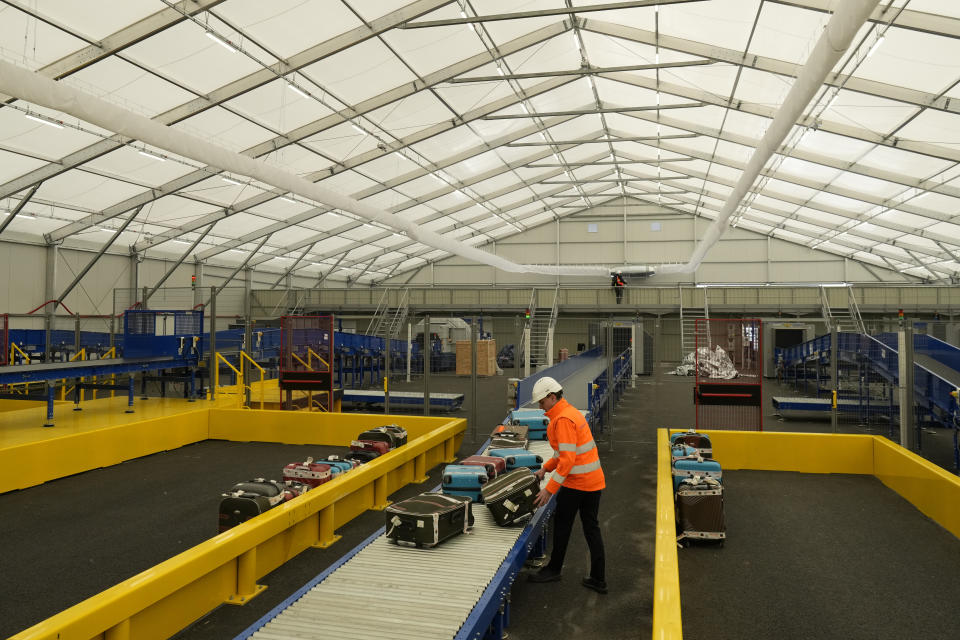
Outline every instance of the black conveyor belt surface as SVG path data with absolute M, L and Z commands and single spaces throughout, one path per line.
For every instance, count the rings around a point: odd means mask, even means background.
M 960 594 L 955 582 L 960 572 L 960 540 L 929 519 L 873 476 L 753 471 L 724 472 L 725 508 L 728 538 L 723 549 L 707 543 L 679 550 L 681 596 L 684 638 L 690 640 L 780 640 L 822 638 L 865 639 L 939 638 L 956 637 Z

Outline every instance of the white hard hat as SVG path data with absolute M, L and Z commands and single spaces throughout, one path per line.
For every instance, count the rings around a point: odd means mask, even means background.
M 545 376 L 537 380 L 534 385 L 532 392 L 531 399 L 534 402 L 538 402 L 551 393 L 562 392 L 562 387 L 554 378 Z

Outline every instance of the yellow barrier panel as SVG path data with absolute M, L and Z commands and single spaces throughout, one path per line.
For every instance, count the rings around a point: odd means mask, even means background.
M 960 478 L 889 440 L 879 436 L 873 436 L 874 456 L 874 475 L 887 486 L 912 503 L 915 507 L 960 539 Z
M 653 599 L 653 638 L 657 640 L 682 640 L 682 629 L 674 502 L 668 430 L 658 428 L 657 439 L 658 448 L 657 495 L 654 590 Z
M 260 392 L 260 397 L 259 406 L 260 410 L 264 410 L 264 378 L 265 370 L 245 352 L 241 350 L 240 355 L 241 372 L 244 372 L 244 362 L 248 361 L 259 370 L 260 374 L 259 386 Z M 249 388 L 252 392 L 252 385 L 248 385 L 242 388 L 245 389 Z
M 220 352 L 215 353 L 215 360 L 218 364 L 214 368 L 212 390 L 214 400 L 216 400 L 219 392 L 219 361 L 224 362 L 230 369 L 234 371 L 237 377 L 237 382 L 236 387 L 238 396 L 242 396 L 244 390 L 243 377 L 243 373 L 231 364 Z M 242 406 L 243 402 L 243 397 L 238 397 L 238 406 Z M 243 368 L 241 362 L 241 369 Z
M 326 368 L 329 370 L 330 368 L 329 364 L 318 354 L 309 347 L 308 348 L 308 366 L 312 364 L 312 359 L 315 358 Z
M 13 364 L 14 357 L 17 352 L 19 352 L 21 356 L 25 361 L 26 365 L 30 363 L 30 359 L 29 355 L 25 352 L 17 345 L 11 342 L 10 347 L 10 352 L 8 362 Z
M 81 348 L 78 352 L 69 358 L 68 362 L 73 362 L 79 360 L 86 360 L 86 353 L 85 348 Z M 68 393 L 76 387 L 71 387 L 68 389 L 66 385 L 67 379 L 61 379 L 61 400 L 65 401 Z M 84 380 L 82 377 L 81 382 Z
M 264 589 L 255 581 L 309 547 L 331 544 L 334 529 L 368 509 L 382 507 L 388 495 L 406 483 L 419 479 L 420 467 L 450 461 L 454 443 L 459 444 L 467 425 L 464 419 L 413 418 L 409 425 L 417 434 L 408 444 L 262 515 L 194 547 L 12 637 L 11 640 L 42 640 L 126 637 L 148 640 L 167 638 L 223 603 L 244 603 Z M 209 409 L 211 422 L 217 422 L 222 437 L 225 423 L 242 418 L 245 433 L 253 430 L 254 417 L 264 417 L 247 411 Z M 296 424 L 304 418 L 330 426 L 344 415 L 285 413 Z M 384 416 L 349 416 L 364 419 L 367 427 L 383 422 Z M 402 425 L 408 416 L 389 416 Z

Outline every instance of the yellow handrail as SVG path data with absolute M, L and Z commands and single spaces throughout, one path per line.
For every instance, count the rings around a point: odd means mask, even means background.
M 117 359 L 116 347 L 114 346 L 100 356 L 100 359 Z M 116 384 L 116 374 L 111 374 L 110 379 L 111 386 Z M 111 389 L 110 392 L 110 398 L 115 398 L 115 390 Z M 94 391 L 94 398 L 96 398 L 96 391 Z
M 264 377 L 265 371 L 263 367 L 261 366 L 245 352 L 241 350 L 240 357 L 241 371 L 244 367 L 244 360 L 248 361 L 256 367 L 260 372 L 260 410 L 264 410 Z M 245 388 L 250 388 L 252 392 L 252 386 L 245 387 Z
M 10 349 L 9 362 L 12 363 L 15 353 L 19 352 L 28 365 L 31 360 L 29 355 L 25 352 L 15 343 L 11 342 Z
M 77 360 L 86 360 L 86 353 L 85 348 L 81 348 L 80 350 L 68 359 L 68 362 L 73 362 Z M 66 378 L 62 379 L 61 394 L 61 400 L 65 402 L 67 393 L 75 387 L 67 388 L 66 384 L 67 380 Z M 81 378 L 81 382 L 85 379 Z
M 305 367 L 309 370 L 313 371 L 312 365 L 307 362 L 306 362 L 295 353 L 290 354 Z M 308 358 L 309 360 L 309 356 L 308 354 Z
M 312 360 L 311 356 L 316 358 L 318 360 L 329 370 L 330 366 L 323 358 L 309 347 L 308 348 L 308 362 L 312 364 Z
M 218 365 L 214 367 L 213 376 L 213 383 L 212 387 L 213 399 L 216 400 L 219 386 L 219 361 L 223 361 L 231 369 L 237 374 L 237 385 L 241 390 L 244 388 L 243 383 L 243 373 L 235 367 L 220 353 L 216 351 L 215 356 L 215 360 Z M 242 397 L 239 402 L 242 406 Z

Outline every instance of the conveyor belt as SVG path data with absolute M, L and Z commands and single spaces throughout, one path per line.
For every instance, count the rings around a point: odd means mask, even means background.
M 105 375 L 161 368 L 172 368 L 189 364 L 185 358 L 160 357 L 125 359 L 81 360 L 69 362 L 56 362 L 0 366 L 0 384 L 12 384 L 98 375 Z
M 475 610 L 496 577 L 505 577 L 502 567 L 516 547 L 522 545 L 521 536 L 529 527 L 498 527 L 484 505 L 473 505 L 475 524 L 470 533 L 455 537 L 430 550 L 398 546 L 388 541 L 380 530 L 361 545 L 359 549 L 237 637 L 259 640 L 284 640 L 314 636 L 321 628 L 324 635 L 335 638 L 366 639 L 396 638 L 403 640 L 452 639 L 463 633 L 465 623 L 476 618 Z M 546 459 L 553 454 L 547 441 L 530 442 L 530 450 Z
M 381 390 L 352 390 L 344 389 L 342 403 L 346 406 L 352 406 L 356 405 L 383 408 L 385 401 L 385 393 Z M 421 409 L 424 405 L 424 396 L 423 392 L 399 391 L 390 391 L 390 398 L 391 408 L 414 408 Z M 430 409 L 453 411 L 461 408 L 464 398 L 464 394 L 454 393 L 430 393 Z
M 785 419 L 797 418 L 810 419 L 829 419 L 831 410 L 831 398 L 784 397 L 774 396 L 770 398 L 774 409 Z M 838 402 L 838 412 L 856 412 L 867 407 L 867 403 L 860 403 L 855 400 L 841 399 Z M 875 400 L 868 405 L 873 413 L 889 411 L 889 402 Z

